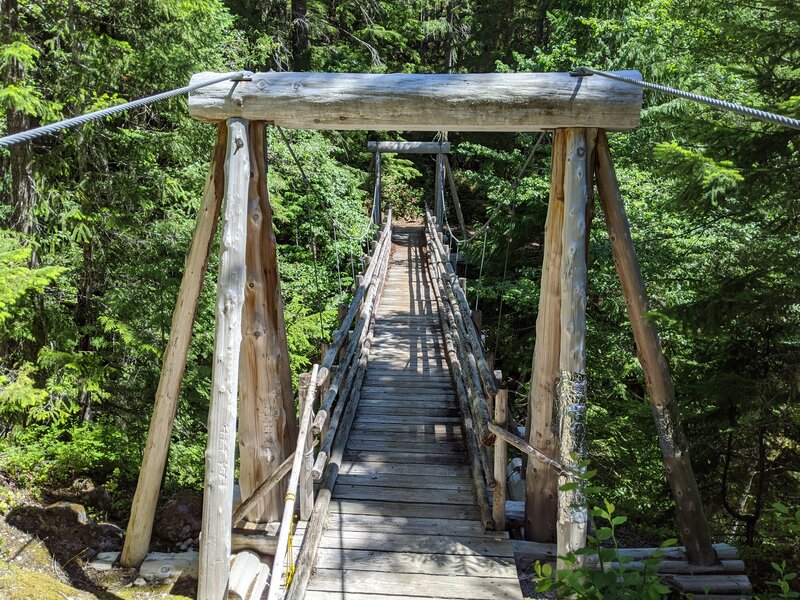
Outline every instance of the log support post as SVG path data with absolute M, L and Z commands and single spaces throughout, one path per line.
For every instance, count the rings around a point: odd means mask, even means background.
M 382 220 L 382 211 L 381 202 L 382 190 L 381 167 L 381 152 L 375 152 L 375 188 L 373 202 L 373 207 L 372 211 L 374 224 L 380 227 Z
M 138 567 L 148 552 L 160 486 L 166 463 L 182 380 L 188 354 L 194 318 L 205 275 L 222 202 L 227 141 L 227 128 L 222 122 L 218 128 L 218 134 L 192 240 L 175 308 L 173 312 L 169 340 L 164 352 L 161 374 L 156 394 L 150 427 L 120 562 L 124 567 Z
M 297 423 L 292 386 L 279 277 L 276 243 L 266 181 L 265 122 L 254 122 L 249 124 L 249 183 L 247 193 L 247 279 L 245 289 L 242 354 L 240 364 L 240 408 L 238 426 L 240 461 L 239 483 L 244 500 L 293 452 L 297 437 Z M 254 507 L 246 517 L 258 522 L 278 521 L 282 513 L 285 485 L 281 482 Z
M 227 150 L 225 162 L 225 202 L 216 303 L 216 328 L 212 374 L 212 390 L 208 422 L 208 441 L 205 456 L 205 482 L 199 564 L 198 598 L 206 600 L 223 598 L 227 595 L 231 552 L 231 507 L 233 498 L 239 358 L 242 339 L 242 314 L 246 274 L 246 244 L 249 182 L 251 165 L 248 138 L 248 122 L 242 119 L 229 119 Z
M 444 165 L 447 178 L 451 193 L 451 195 L 459 225 L 461 236 L 462 238 L 466 238 L 468 234 L 466 227 L 454 178 L 452 172 L 449 159 L 447 155 L 444 155 Z
M 574 128 L 566 131 L 566 159 L 564 173 L 564 219 L 562 233 L 559 380 L 557 388 L 557 420 L 559 432 L 561 462 L 572 472 L 579 470 L 578 460 L 582 458 L 585 448 L 585 425 L 587 384 L 585 367 L 586 303 L 587 271 L 585 250 L 586 240 L 586 212 L 588 187 L 587 180 L 592 177 L 592 169 L 588 163 L 587 130 Z M 557 554 L 563 556 L 576 551 L 585 545 L 587 531 L 588 515 L 582 490 L 558 491 Z M 559 479 L 560 486 L 571 480 L 562 475 Z M 567 565 L 559 561 L 560 569 Z
M 507 443 L 502 436 L 497 436 L 494 446 L 494 475 L 495 485 L 493 489 L 493 504 L 492 513 L 495 530 L 500 531 L 505 531 L 505 505 L 507 493 L 507 476 L 506 472 L 507 452 Z M 508 390 L 502 388 L 498 390 L 494 399 L 495 405 L 495 423 L 504 430 L 507 426 L 508 412 Z
M 649 304 L 643 278 L 632 241 L 629 224 L 625 212 L 605 133 L 601 132 L 597 145 L 597 180 L 600 199 L 607 222 L 613 255 L 625 298 L 638 358 L 644 372 L 646 387 L 651 401 L 665 467 L 666 477 L 676 501 L 677 517 L 682 538 L 690 564 L 711 565 L 717 563 L 699 491 L 690 461 L 688 446 L 681 424 L 668 364 L 662 350 L 658 333 L 652 321 L 647 318 Z
M 442 231 L 444 220 L 444 200 L 443 177 L 443 159 L 444 155 L 441 153 L 437 153 L 436 163 L 435 184 L 434 213 L 436 220 L 436 225 L 439 231 Z
M 557 129 L 553 135 L 550 197 L 544 236 L 544 250 L 534 352 L 532 362 L 532 380 L 529 397 L 527 425 L 530 445 L 551 459 L 559 460 L 559 441 L 553 418 L 553 410 L 559 373 L 559 358 L 561 343 L 560 325 L 562 232 L 564 217 L 564 168 L 566 157 L 566 129 Z M 525 519 L 525 539 L 538 542 L 554 542 L 556 538 L 556 525 L 558 501 L 558 478 L 554 472 L 537 461 L 527 461 L 525 480 L 526 484 Z

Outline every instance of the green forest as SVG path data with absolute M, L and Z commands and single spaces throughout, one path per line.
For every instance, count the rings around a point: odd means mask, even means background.
M 644 79 L 800 118 L 800 4 L 795 0 L 283 0 L 0 0 L 0 135 L 12 133 L 185 85 L 196 72 L 237 70 L 390 73 L 566 72 L 582 66 L 608 70 L 639 69 Z M 49 499 L 52 491 L 88 481 L 97 494 L 92 517 L 125 526 L 135 488 L 172 315 L 216 134 L 215 127 L 189 118 L 186 97 L 177 97 L 0 152 L 0 512 Z M 640 127 L 608 137 L 657 327 L 671 371 L 713 540 L 737 546 L 759 595 L 789 599 L 797 582 L 769 585 L 800 566 L 800 332 L 800 135 L 795 131 L 646 90 Z M 268 128 L 269 180 L 293 377 L 310 369 L 336 326 L 338 304 L 349 301 L 362 250 L 357 239 L 368 223 L 373 181 L 367 140 L 431 140 L 438 132 L 313 132 Z M 461 249 L 468 298 L 480 306 L 487 343 L 509 384 L 513 416 L 524 424 L 538 309 L 544 226 L 550 190 L 551 134 L 449 133 L 453 173 L 469 231 L 474 232 L 491 216 L 492 226 Z M 601 493 L 628 521 L 615 532 L 624 546 L 655 546 L 676 535 L 674 503 L 665 481 L 656 432 L 599 204 L 590 229 L 587 329 L 588 402 L 586 448 Z M 161 497 L 202 487 L 213 346 L 217 257 L 212 255 L 197 315 Z M 435 163 L 430 156 L 383 156 L 383 195 L 399 219 L 418 219 L 433 196 Z M 300 173 L 283 135 L 305 169 Z M 331 218 L 348 234 L 333 234 Z

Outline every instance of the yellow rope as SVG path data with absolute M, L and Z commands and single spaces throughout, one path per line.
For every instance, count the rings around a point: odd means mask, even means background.
M 294 563 L 293 550 L 294 518 L 290 523 L 289 535 L 287 545 L 287 556 L 285 578 L 285 589 L 288 590 L 293 578 L 296 569 Z
M 285 589 L 288 590 L 294 576 L 295 570 L 293 551 L 294 519 L 292 519 L 289 524 L 289 531 L 287 543 L 287 553 L 285 577 Z M 285 502 L 294 502 L 296 499 L 295 493 L 287 492 L 285 496 Z

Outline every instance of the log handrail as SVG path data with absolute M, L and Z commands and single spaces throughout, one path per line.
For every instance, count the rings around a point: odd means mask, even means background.
M 371 344 L 371 334 L 374 317 L 373 311 L 387 272 L 391 243 L 392 210 L 389 206 L 384 224 L 384 230 L 374 249 L 368 272 L 373 281 L 364 283 L 373 286 L 370 294 L 361 297 L 364 303 L 359 320 L 363 325 L 362 336 L 353 336 L 352 342 L 363 338 L 363 344 L 353 343 L 347 347 L 357 351 L 356 359 L 345 358 L 341 363 L 350 365 L 348 370 L 355 370 L 355 381 L 349 394 L 340 397 L 337 407 L 340 417 L 329 426 L 328 435 L 332 441 L 330 456 L 325 456 L 320 478 L 321 482 L 303 540 L 298 551 L 293 579 L 288 588 L 281 586 L 277 597 L 298 600 L 303 597 L 312 572 L 317 550 L 327 518 L 329 505 L 360 396 L 360 388 L 366 368 Z

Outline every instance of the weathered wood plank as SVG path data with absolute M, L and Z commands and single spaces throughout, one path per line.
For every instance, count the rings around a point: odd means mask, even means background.
M 391 474 L 420 476 L 455 477 L 469 477 L 469 470 L 467 466 L 459 464 L 445 465 L 426 464 L 395 462 L 382 462 L 378 461 L 368 462 L 348 462 L 342 464 L 339 474 Z
M 198 119 L 216 121 L 237 117 L 269 121 L 284 127 L 304 129 L 434 131 L 537 131 L 562 127 L 595 127 L 624 130 L 638 127 L 642 102 L 642 91 L 636 87 L 600 77 L 573 77 L 568 73 L 502 73 L 437 75 L 429 74 L 392 74 L 314 73 L 271 72 L 254 74 L 250 81 L 225 82 L 204 87 L 189 95 L 189 114 Z M 198 73 L 191 78 L 192 85 L 217 77 L 218 73 Z M 636 71 L 621 71 L 624 76 L 640 79 L 641 75 Z
M 436 464 L 446 465 L 457 464 L 464 464 L 465 457 L 460 453 L 424 453 L 402 452 L 388 452 L 352 450 L 348 450 L 345 454 L 345 459 L 353 461 L 376 462 L 382 462 L 382 463 L 395 461 L 405 463 Z
M 443 490 L 455 490 L 461 492 L 466 492 L 467 497 L 473 489 L 471 478 L 465 477 L 450 477 L 414 475 L 403 475 L 381 473 L 377 474 L 340 475 L 338 480 L 342 485 L 353 486 L 379 486 L 384 487 Z
M 355 592 L 379 593 L 383 591 L 401 588 L 408 595 L 428 597 L 439 596 L 446 598 L 468 598 L 478 600 L 508 600 L 521 597 L 518 580 L 488 577 L 471 577 L 467 576 L 447 577 L 430 575 L 374 572 L 347 570 L 319 569 L 314 580 L 314 590 L 338 591 L 345 589 Z
M 485 531 L 480 521 L 463 519 L 441 519 L 426 517 L 392 517 L 381 515 L 369 515 L 338 513 L 331 513 L 328 518 L 327 531 L 345 530 L 350 531 L 381 532 L 397 534 L 442 535 L 474 537 L 484 535 Z M 501 536 L 501 532 L 497 532 L 493 535 Z
M 392 502 L 415 503 L 456 504 L 472 505 L 474 501 L 472 495 L 457 489 L 420 489 L 408 488 L 400 495 L 396 488 L 383 487 L 376 485 L 368 485 L 354 486 L 337 484 L 333 497 L 337 499 L 347 499 Z
M 418 574 L 457 576 L 468 576 L 506 578 L 517 578 L 517 573 L 513 559 L 497 557 L 391 552 L 381 552 L 362 550 L 344 550 L 329 548 L 322 548 L 319 553 L 318 564 L 321 568 Z
M 384 440 L 364 440 L 351 437 L 348 444 L 348 449 L 351 451 L 364 450 L 386 452 L 384 451 L 392 451 L 416 453 L 449 454 L 462 455 L 465 451 L 464 444 L 450 441 L 435 442 L 422 442 L 416 441 L 412 443 L 404 441 L 399 442 L 395 442 Z
M 478 520 L 481 516 L 476 506 L 466 505 L 448 505 L 417 503 L 397 503 L 362 500 L 338 499 L 330 503 L 331 512 L 351 514 L 371 515 L 391 517 L 420 517 L 444 519 L 473 520 Z
M 491 537 L 486 535 L 476 536 L 437 536 L 387 533 L 381 532 L 356 532 L 345 531 L 323 536 L 320 548 L 337 548 L 345 550 L 364 550 L 451 555 L 491 556 L 513 558 L 513 549 L 508 539 Z

